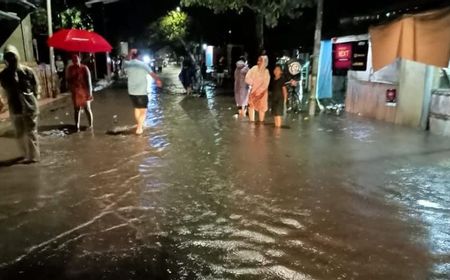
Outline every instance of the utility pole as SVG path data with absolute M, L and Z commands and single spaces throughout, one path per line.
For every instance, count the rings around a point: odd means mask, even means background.
M 323 10 L 324 0 L 317 0 L 317 9 L 316 22 L 314 42 L 313 61 L 311 77 L 311 88 L 309 104 L 309 115 L 314 117 L 316 109 L 316 95 L 317 83 L 318 67 L 320 51 L 321 43 L 321 35 L 323 16 Z
M 47 6 L 47 10 L 48 28 L 48 35 L 50 38 L 53 34 L 52 14 L 51 0 L 47 0 L 46 2 Z M 55 62 L 54 51 L 53 47 L 50 47 L 49 50 L 50 66 L 52 77 L 55 72 Z

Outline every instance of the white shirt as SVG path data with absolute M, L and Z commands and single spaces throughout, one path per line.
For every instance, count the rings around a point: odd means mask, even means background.
M 61 60 L 56 60 L 55 63 L 56 68 L 57 72 L 64 72 L 64 62 Z
M 141 61 L 136 59 L 133 59 L 129 61 L 125 61 L 124 65 L 127 73 L 128 79 L 128 91 L 130 95 L 147 95 L 149 86 L 149 81 L 148 77 L 150 73 L 153 73 L 151 69 L 148 65 Z

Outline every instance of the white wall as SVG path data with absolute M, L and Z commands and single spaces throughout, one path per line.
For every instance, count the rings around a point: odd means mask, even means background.
M 401 63 L 400 69 L 399 91 L 397 105 L 397 111 L 395 123 L 400 124 L 417 127 L 420 123 L 420 119 L 422 111 L 424 96 L 425 82 L 426 66 L 427 65 L 407 60 L 402 60 Z
M 11 44 L 15 46 L 19 51 L 22 61 L 33 63 L 35 62 L 33 51 L 32 36 L 31 23 L 30 14 L 24 19 L 22 21 L 22 28 L 21 28 L 20 24 L 2 46 L 0 46 L 0 52 L 3 53 L 3 49 L 7 44 Z M 23 29 L 23 38 L 22 35 L 22 31 Z

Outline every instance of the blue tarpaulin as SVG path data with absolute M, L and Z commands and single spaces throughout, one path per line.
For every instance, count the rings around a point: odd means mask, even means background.
M 319 57 L 319 62 L 317 82 L 316 95 L 318 99 L 331 98 L 332 96 L 332 80 L 333 82 L 332 75 L 332 44 L 331 40 L 325 40 L 321 42 L 321 49 Z

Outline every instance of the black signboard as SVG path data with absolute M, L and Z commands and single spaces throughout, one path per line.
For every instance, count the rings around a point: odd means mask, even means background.
M 352 51 L 353 49 L 352 56 L 352 63 L 351 70 L 358 71 L 366 71 L 367 67 L 368 50 L 369 46 L 368 40 L 365 40 L 361 41 L 353 42 Z

